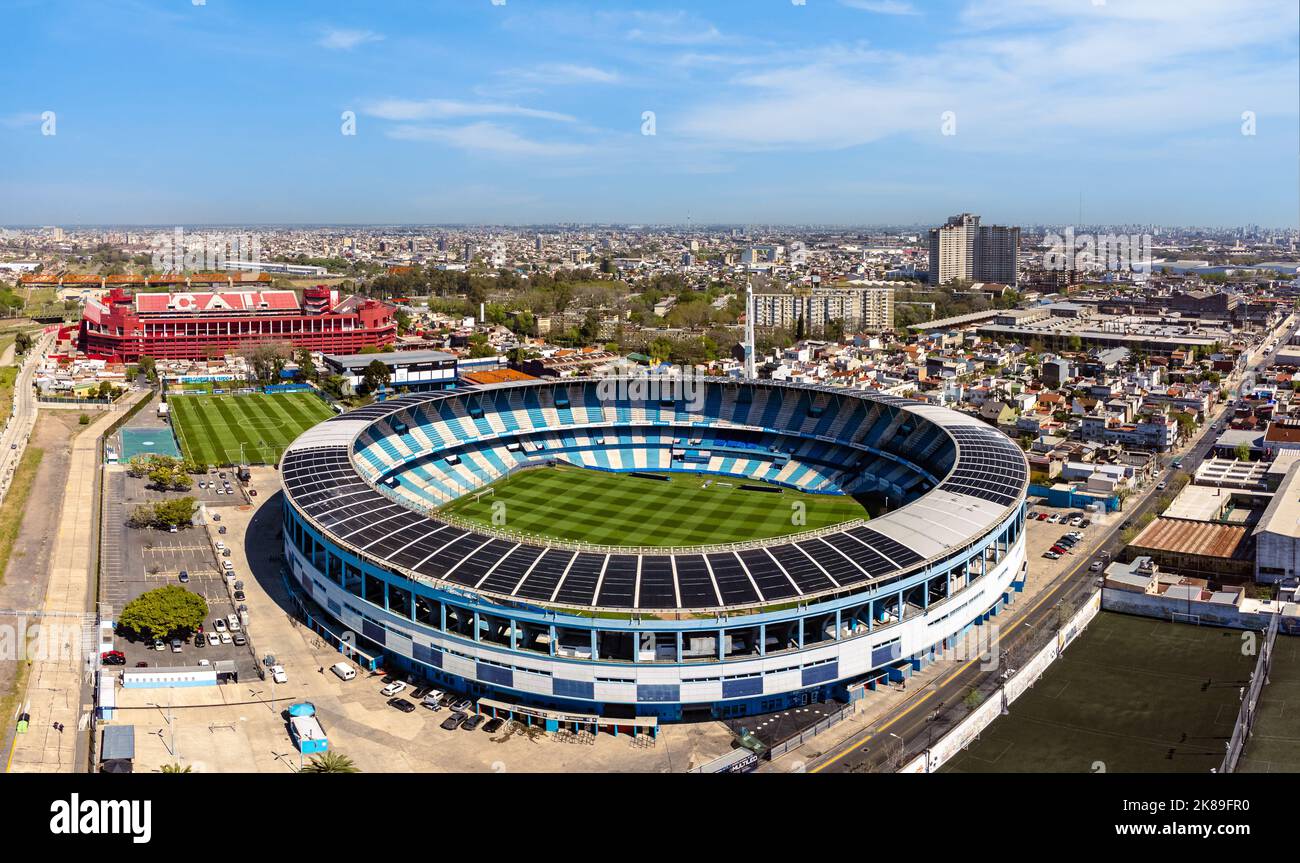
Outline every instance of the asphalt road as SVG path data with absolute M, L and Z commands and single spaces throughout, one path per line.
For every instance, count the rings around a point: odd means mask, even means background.
M 983 669 L 981 658 L 970 659 L 880 720 L 880 722 L 807 765 L 807 772 L 867 772 L 896 769 L 950 729 L 953 721 L 963 712 L 951 710 L 973 689 L 990 686 L 1000 671 Z M 1013 667 L 1020 657 L 1028 658 L 1028 651 L 1035 634 L 1060 624 L 1058 608 L 1064 600 L 1073 600 L 1088 595 L 1096 578 L 1087 569 L 1099 555 L 1112 560 L 1126 545 L 1121 538 L 1124 523 L 1135 522 L 1154 508 L 1161 495 L 1152 488 L 1126 514 L 1126 520 L 1110 527 L 1093 553 L 1080 558 L 1074 566 L 1067 569 L 1022 612 L 1013 618 L 1006 614 L 997 619 L 999 630 L 993 639 L 1006 662 L 999 665 Z M 1169 467 L 1178 454 L 1162 455 L 1159 480 L 1170 481 L 1179 474 L 1192 475 L 1213 446 L 1216 425 L 1230 404 L 1230 400 L 1207 422 L 1192 446 L 1183 453 L 1179 469 Z M 1271 362 L 1272 356 L 1262 358 L 1244 371 L 1242 380 Z M 1298 328 L 1292 326 L 1277 343 L 1285 344 Z M 1071 601 L 1064 606 L 1072 610 L 1079 605 Z

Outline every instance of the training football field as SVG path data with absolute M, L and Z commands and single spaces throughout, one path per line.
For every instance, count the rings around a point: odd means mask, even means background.
M 692 474 L 667 474 L 669 481 L 570 467 L 549 467 L 522 471 L 495 484 L 491 495 L 467 495 L 444 507 L 443 511 L 491 525 L 495 505 L 506 521 L 498 526 L 512 532 L 606 545 L 667 546 L 711 544 L 766 538 L 828 526 L 868 515 L 863 506 L 850 496 L 801 493 L 784 487 L 779 494 L 741 489 L 742 481 L 731 478 Z M 775 486 L 744 480 L 747 485 Z
M 307 392 L 269 394 L 181 395 L 169 398 L 171 421 L 183 454 L 188 459 L 213 465 L 276 463 L 287 445 L 305 430 L 334 415 L 328 405 L 314 394 Z

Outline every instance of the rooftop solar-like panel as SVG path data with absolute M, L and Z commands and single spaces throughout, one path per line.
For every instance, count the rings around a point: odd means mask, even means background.
M 607 555 L 579 553 L 560 585 L 556 600 L 560 602 L 587 605 L 593 604 L 595 589 L 606 561 Z
M 578 552 L 562 549 L 548 548 L 516 590 L 516 595 L 535 600 L 549 600 L 569 565 L 577 556 Z
M 805 552 L 839 585 L 851 584 L 865 577 L 864 573 L 832 548 L 817 538 L 796 543 Z
M 672 608 L 677 607 L 676 591 L 671 558 L 667 555 L 643 555 L 641 562 L 641 572 L 637 595 L 637 608 Z
M 884 556 L 843 533 L 836 533 L 823 537 L 824 541 L 835 548 L 865 571 L 869 577 L 876 577 L 896 569 Z
M 716 591 L 702 555 L 678 555 L 673 556 L 682 603 L 683 607 L 703 607 L 719 605 L 721 601 Z
M 459 565 L 448 571 L 445 577 L 452 582 L 474 588 L 503 558 L 518 542 L 498 538 L 489 541 L 473 552 Z
M 794 585 L 772 558 L 762 548 L 739 551 L 738 555 L 761 592 L 765 600 L 770 601 L 798 595 Z
M 883 554 L 900 567 L 908 567 L 923 560 L 923 557 L 912 549 L 868 527 L 860 526 L 847 531 L 847 533 L 866 543 L 879 552 Z
M 711 568 L 724 605 L 733 605 L 759 601 L 761 597 L 755 590 L 752 583 L 733 552 L 707 554 L 707 559 Z
M 503 594 L 511 594 L 525 574 L 544 551 L 541 547 L 519 544 L 503 558 L 478 586 L 482 589 L 489 590 Z
M 417 571 L 423 575 L 435 578 L 442 578 L 463 560 L 488 541 L 488 537 L 476 533 L 470 532 L 452 542 L 418 566 Z
M 638 555 L 611 555 L 600 585 L 600 590 L 595 604 L 604 607 L 633 607 L 638 567 Z
M 769 547 L 769 551 L 794 581 L 802 593 L 811 593 L 831 588 L 835 586 L 809 557 L 791 543 Z

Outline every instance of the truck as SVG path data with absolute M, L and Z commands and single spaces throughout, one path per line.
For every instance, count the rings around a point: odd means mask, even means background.
M 307 701 L 291 705 L 288 709 L 288 720 L 289 732 L 294 745 L 303 754 L 314 754 L 328 751 L 328 739 L 318 719 L 313 705 Z

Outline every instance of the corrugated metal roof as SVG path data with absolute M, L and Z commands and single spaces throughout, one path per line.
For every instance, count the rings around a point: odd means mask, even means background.
M 1247 558 L 1246 540 L 1249 530 L 1246 526 L 1215 524 L 1208 522 L 1166 518 L 1157 518 L 1143 530 L 1131 544 L 1132 548 L 1182 554 L 1242 560 Z

